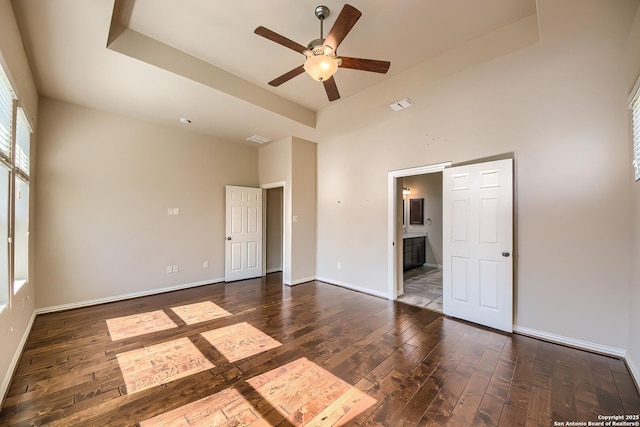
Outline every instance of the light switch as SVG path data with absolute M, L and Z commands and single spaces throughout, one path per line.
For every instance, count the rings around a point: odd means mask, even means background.
M 173 215 L 179 215 L 179 208 L 173 208 Z

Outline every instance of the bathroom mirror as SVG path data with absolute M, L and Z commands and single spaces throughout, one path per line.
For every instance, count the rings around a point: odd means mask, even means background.
M 410 199 L 409 212 L 409 225 L 424 225 L 424 198 L 419 198 L 417 199 Z

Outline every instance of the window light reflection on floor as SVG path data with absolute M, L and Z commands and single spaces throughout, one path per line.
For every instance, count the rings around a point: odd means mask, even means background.
M 190 325 L 222 317 L 230 316 L 232 314 L 210 301 L 206 301 L 202 302 L 170 308 L 188 325 Z
M 282 423 L 285 418 L 293 426 L 314 426 L 321 427 L 343 425 L 376 403 L 376 400 L 305 358 L 302 358 L 246 381 L 255 389 L 246 396 L 242 396 L 236 389 L 228 389 L 154 417 L 140 423 L 141 427 L 160 426 L 218 425 L 248 425 L 265 426 Z
M 188 337 L 182 338 L 143 348 L 120 353 L 116 355 L 125 383 L 128 395 L 130 394 L 213 368 L 214 366 L 196 347 Z
M 260 353 L 281 346 L 280 343 L 261 331 L 246 322 L 236 324 L 206 332 L 200 334 L 219 352 L 230 362 L 234 362 Z
M 115 318 L 105 320 L 106 321 L 110 336 L 113 341 L 129 338 L 178 327 L 162 310 L 155 311 Z

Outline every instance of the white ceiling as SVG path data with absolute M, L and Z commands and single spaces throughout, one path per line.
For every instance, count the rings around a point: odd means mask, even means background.
M 339 48 L 339 55 L 392 61 L 387 75 L 344 69 L 337 70 L 335 79 L 342 98 L 330 104 L 321 84 L 302 74 L 277 88 L 272 88 L 266 82 L 304 63 L 302 55 L 254 34 L 254 29 L 261 25 L 303 45 L 320 36 L 319 20 L 313 15 L 318 0 L 272 0 L 268 2 L 251 0 L 216 1 L 204 0 L 120 0 L 125 13 L 117 19 L 136 32 L 181 51 L 238 77 L 247 84 L 240 88 L 247 97 L 226 89 L 224 78 L 208 83 L 155 62 L 153 49 L 145 49 L 141 55 L 126 55 L 106 47 L 115 1 L 97 0 L 13 0 L 13 5 L 40 94 L 80 105 L 179 127 L 178 117 L 188 117 L 193 121 L 192 130 L 225 139 L 240 140 L 257 133 L 274 139 L 292 135 L 311 140 L 318 140 L 317 130 L 268 107 L 277 103 L 293 103 L 311 114 L 333 107 L 360 92 L 374 90 L 376 85 L 471 40 L 536 13 L 535 0 L 351 0 L 350 4 L 361 10 L 363 15 Z M 335 0 L 322 0 L 331 9 L 331 15 L 325 22 L 325 37 L 344 4 Z M 397 93 L 398 100 L 411 94 Z

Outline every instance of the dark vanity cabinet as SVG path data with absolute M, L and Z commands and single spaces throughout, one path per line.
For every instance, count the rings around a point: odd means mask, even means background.
M 420 236 L 418 237 L 411 237 L 403 239 L 404 254 L 403 269 L 406 270 L 416 267 L 421 266 L 425 263 L 426 236 Z

